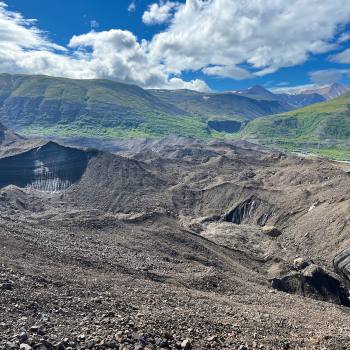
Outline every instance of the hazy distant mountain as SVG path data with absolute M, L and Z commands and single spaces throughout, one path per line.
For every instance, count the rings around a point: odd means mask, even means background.
M 274 94 L 270 91 L 263 87 L 259 85 L 256 85 L 252 87 L 245 90 L 238 91 L 239 94 L 241 95 L 248 96 L 254 98 L 263 99 L 276 100 L 276 95 Z
M 304 90 L 302 93 L 307 94 L 318 94 L 322 96 L 327 100 L 338 97 L 349 91 L 350 91 L 350 88 L 344 85 L 338 83 L 334 83 L 334 84 L 318 87 Z
M 276 95 L 278 101 L 286 103 L 290 108 L 291 109 L 300 108 L 316 103 L 322 102 L 326 100 L 327 99 L 323 96 L 317 93 L 301 93 L 293 95 L 291 94 L 281 93 L 283 94 L 275 94 L 275 97 Z
M 256 85 L 248 89 L 234 92 L 239 95 L 262 100 L 274 100 L 280 102 L 286 110 L 291 110 L 296 108 L 300 108 L 311 104 L 321 102 L 325 100 L 326 98 L 317 93 L 309 92 L 309 93 L 287 94 L 289 93 L 274 93 L 259 85 Z
M 253 96 L 240 96 L 231 92 L 209 93 L 204 93 L 188 90 L 161 90 L 147 90 L 153 95 L 158 98 L 164 103 L 173 105 L 191 115 L 210 118 L 219 117 L 240 116 L 247 120 L 250 120 L 265 115 L 280 113 L 276 111 L 285 111 L 290 110 L 278 101 L 265 99 L 258 99 Z

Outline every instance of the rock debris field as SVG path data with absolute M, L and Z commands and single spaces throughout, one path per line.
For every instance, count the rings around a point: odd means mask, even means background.
M 18 140 L 11 134 L 11 143 L 2 146 L 0 162 L 1 185 L 0 194 L 0 350 L 188 349 L 350 349 L 349 267 L 350 227 L 350 176 L 345 166 L 320 158 L 306 158 L 284 154 L 241 141 L 201 143 L 190 139 L 172 139 L 114 153 L 88 149 L 77 149 L 51 142 Z

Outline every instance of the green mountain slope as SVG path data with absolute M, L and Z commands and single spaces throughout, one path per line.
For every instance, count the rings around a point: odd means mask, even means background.
M 248 124 L 242 132 L 242 136 L 247 139 L 256 140 L 262 143 L 277 146 L 291 150 L 296 151 L 315 153 L 335 158 L 350 159 L 350 93 L 332 100 L 312 105 L 285 113 L 257 119 Z
M 161 90 L 163 91 L 147 90 L 134 86 L 107 80 L 76 80 L 43 76 L 35 76 L 0 74 L 0 122 L 16 131 L 27 134 L 69 136 L 88 136 L 110 138 L 145 137 L 161 137 L 171 134 L 204 138 L 216 137 L 226 133 L 237 132 L 244 123 L 256 117 L 284 111 L 284 107 L 277 101 L 258 101 L 250 98 L 237 96 L 233 94 L 207 94 L 184 90 L 178 91 Z
M 191 115 L 202 117 L 206 117 L 210 119 L 217 118 L 230 119 L 233 115 L 242 117 L 242 120 L 247 119 L 251 120 L 258 117 L 286 111 L 286 107 L 276 100 L 264 100 L 246 97 L 231 93 L 232 92 L 214 93 L 201 93 L 189 90 L 147 90 L 151 93 L 165 103 L 177 106 Z

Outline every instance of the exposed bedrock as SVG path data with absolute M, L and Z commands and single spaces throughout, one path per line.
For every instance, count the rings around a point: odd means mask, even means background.
M 63 190 L 67 188 L 80 179 L 84 172 L 87 166 L 89 155 L 86 151 L 62 146 L 53 142 L 49 142 L 41 146 L 34 148 L 26 152 L 0 159 L 0 188 L 10 185 L 15 185 L 22 188 L 27 187 L 34 188 L 39 190 L 53 192 Z

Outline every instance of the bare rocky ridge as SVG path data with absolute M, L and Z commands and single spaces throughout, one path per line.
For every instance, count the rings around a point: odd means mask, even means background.
M 286 155 L 244 142 L 229 142 L 217 141 L 207 144 L 189 139 L 147 144 L 135 150 L 124 148 L 118 155 L 100 151 L 77 150 L 52 143 L 31 146 L 30 150 L 13 152 L 0 158 L 0 171 L 6 171 L 8 180 L 0 189 L 0 240 L 0 349 L 12 349 L 180 349 L 345 349 L 350 347 L 348 280 L 337 263 L 345 260 L 335 257 L 350 245 L 349 232 L 350 177 L 348 173 L 330 161 Z M 17 161 L 23 164 L 23 158 L 42 161 L 40 167 L 52 170 L 39 173 L 45 184 L 52 178 L 75 175 L 74 180 L 62 187 L 28 186 L 33 181 L 18 182 L 12 170 L 18 168 Z M 29 161 L 26 173 L 38 173 Z

